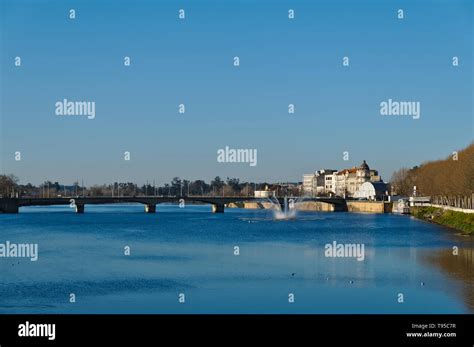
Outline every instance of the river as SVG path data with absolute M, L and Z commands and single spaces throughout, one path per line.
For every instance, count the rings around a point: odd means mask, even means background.
M 21 208 L 19 214 L 0 214 L 1 242 L 38 244 L 38 259 L 6 257 L 0 258 L 0 313 L 474 313 L 474 243 L 471 238 L 459 236 L 452 231 L 406 216 L 383 214 L 300 212 L 295 220 L 274 220 L 269 210 L 226 209 L 224 214 L 211 214 L 209 206 L 187 206 L 157 205 L 157 214 L 144 214 L 142 205 L 87 206 L 84 214 L 76 214 L 67 206 Z M 334 242 L 341 244 L 364 244 L 364 260 L 353 257 L 326 257 L 325 246 Z

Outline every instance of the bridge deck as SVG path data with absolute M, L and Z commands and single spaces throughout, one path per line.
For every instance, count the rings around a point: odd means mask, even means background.
M 16 198 L 0 198 L 0 212 L 9 213 L 17 213 L 19 207 L 30 206 L 41 206 L 64 205 L 79 206 L 78 212 L 84 212 L 84 205 L 110 204 L 131 203 L 140 203 L 147 206 L 147 211 L 155 211 L 154 205 L 165 203 L 178 203 L 182 202 L 187 203 L 198 202 L 213 205 L 214 212 L 223 212 L 224 205 L 237 202 L 256 201 L 263 202 L 269 200 L 267 198 L 236 196 L 146 196 L 109 197 L 87 197 L 78 196 L 74 197 L 38 198 L 30 198 L 26 197 Z M 315 197 L 316 198 L 287 197 L 287 201 L 293 200 L 312 201 L 318 201 L 338 205 L 345 205 L 345 200 L 342 198 L 337 198 Z M 283 206 L 285 197 L 278 197 L 277 200 Z

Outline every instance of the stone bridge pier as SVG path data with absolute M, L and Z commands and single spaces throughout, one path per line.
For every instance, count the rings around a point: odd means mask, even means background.
M 146 204 L 145 207 L 145 212 L 148 213 L 156 213 L 156 204 Z
M 2 199 L 2 201 L 0 203 L 0 212 L 5 213 L 18 213 L 19 211 L 19 207 L 15 199 L 12 199 L 8 198 L 6 199 Z
M 215 213 L 224 213 L 224 204 L 212 204 L 212 212 Z

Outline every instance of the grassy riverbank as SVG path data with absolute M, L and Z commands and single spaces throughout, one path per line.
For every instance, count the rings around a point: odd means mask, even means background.
M 474 214 L 465 213 L 447 210 L 442 209 L 434 207 L 416 207 L 411 209 L 411 213 L 414 217 L 438 224 L 444 226 L 449 227 L 461 231 L 463 234 L 474 235 Z

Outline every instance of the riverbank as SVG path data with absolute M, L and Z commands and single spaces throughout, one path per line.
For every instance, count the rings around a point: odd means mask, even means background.
M 440 208 L 430 206 L 428 207 L 411 207 L 411 213 L 414 217 L 430 222 L 451 228 L 460 231 L 466 235 L 474 235 L 474 214 L 470 214 L 466 213 L 448 210 L 444 210 Z

